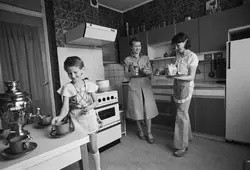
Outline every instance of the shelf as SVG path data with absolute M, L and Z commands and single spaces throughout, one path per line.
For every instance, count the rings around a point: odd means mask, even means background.
M 150 61 L 156 61 L 165 60 L 174 59 L 176 57 L 172 56 L 174 57 L 167 57 L 163 58 L 162 56 L 162 58 L 150 59 Z

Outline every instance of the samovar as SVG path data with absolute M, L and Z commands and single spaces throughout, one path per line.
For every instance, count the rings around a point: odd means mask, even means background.
M 18 136 L 27 136 L 30 140 L 31 138 L 30 134 L 26 129 L 25 131 L 24 127 L 28 122 L 28 120 L 33 116 L 30 112 L 31 99 L 28 93 L 19 89 L 18 87 L 19 81 L 7 81 L 5 82 L 5 86 L 6 90 L 5 93 L 0 94 L 0 116 L 4 124 L 8 125 L 7 129 L 10 129 L 9 133 L 6 139 L 7 139 L 8 142 L 11 138 Z

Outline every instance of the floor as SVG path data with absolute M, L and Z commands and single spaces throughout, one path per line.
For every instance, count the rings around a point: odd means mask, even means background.
M 250 147 L 238 144 L 235 144 L 212 140 L 199 137 L 195 137 L 189 146 L 189 153 L 183 157 L 179 158 L 172 156 L 172 150 L 173 134 L 169 132 L 157 129 L 153 129 L 153 134 L 155 138 L 155 143 L 150 145 L 147 141 L 139 139 L 135 134 L 136 128 L 133 122 L 128 124 L 127 131 L 127 136 L 125 136 L 121 139 L 121 143 L 101 153 L 101 160 L 102 170 L 242 170 L 244 160 L 250 159 Z M 64 168 L 64 170 L 78 170 L 80 166 L 76 163 Z

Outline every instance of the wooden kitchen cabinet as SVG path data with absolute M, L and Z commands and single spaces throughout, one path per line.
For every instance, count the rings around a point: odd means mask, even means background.
M 220 98 L 197 97 L 195 101 L 195 131 L 199 133 L 201 133 L 218 136 L 225 137 L 225 108 L 224 99 Z
M 199 18 L 199 36 L 200 48 L 200 52 L 204 52 L 221 50 L 225 50 L 226 48 L 226 43 L 228 39 L 228 30 L 232 28 L 238 27 L 250 24 L 250 18 L 247 16 L 250 16 L 250 5 L 242 5 L 242 6 L 228 10 Z
M 198 19 L 191 19 L 193 20 L 186 21 L 179 23 L 176 24 L 176 33 L 183 32 L 187 34 L 191 42 L 191 50 L 196 53 L 199 53 L 199 28 Z
M 117 63 L 118 61 L 116 46 L 116 42 L 112 42 L 114 43 L 110 43 L 102 46 L 103 62 L 104 63 Z
M 191 101 L 189 109 L 189 115 L 191 126 L 192 132 L 195 132 L 196 130 L 195 126 L 196 128 L 196 120 L 195 116 L 196 112 L 195 114 L 196 109 L 195 111 L 196 107 L 196 99 L 194 96 L 191 100 Z
M 122 89 L 123 103 L 123 108 L 126 114 L 127 107 L 128 93 L 128 83 L 123 83 L 122 85 Z
M 156 29 L 148 31 L 148 43 L 149 45 L 153 45 L 155 44 L 167 42 L 171 41 L 171 40 L 174 35 L 174 26 L 172 25 L 168 25 L 170 26 L 163 27 Z
M 231 18 L 227 18 L 229 17 L 227 12 L 221 12 L 211 15 L 209 15 L 199 18 L 199 26 L 200 46 L 200 52 L 204 52 L 220 50 L 225 50 L 226 46 L 228 27 L 228 22 L 229 22 Z
M 173 102 L 172 97 L 170 97 L 171 99 L 170 101 L 166 100 L 156 100 L 156 104 L 159 112 L 159 115 L 152 119 L 152 126 L 154 126 L 164 128 L 169 130 L 174 131 L 175 119 L 175 114 L 174 110 L 176 110 L 175 107 L 174 100 Z
M 141 51 L 143 55 L 148 55 L 148 41 L 147 32 L 140 32 L 140 33 L 133 35 L 125 37 L 120 37 L 119 40 L 119 59 L 120 63 L 123 63 L 125 58 L 126 58 L 126 57 L 131 55 L 131 49 L 129 45 L 130 39 L 134 37 L 136 37 L 141 40 L 141 43 L 142 47 Z
M 189 115 L 190 121 L 192 132 L 195 132 L 196 122 L 194 121 L 196 121 L 195 117 L 196 107 L 196 98 L 193 97 L 191 100 L 191 102 L 189 108 Z M 172 97 L 173 102 L 174 106 L 173 104 L 172 110 L 174 118 L 174 122 L 175 122 L 176 112 L 177 112 L 175 103 L 174 102 L 173 98 Z

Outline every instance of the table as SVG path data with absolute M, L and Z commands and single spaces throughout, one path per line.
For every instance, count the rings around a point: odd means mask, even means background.
M 32 142 L 34 142 L 38 145 L 36 149 L 26 155 L 14 160 L 4 160 L 0 155 L 0 169 L 3 170 L 58 170 L 63 168 L 77 161 L 79 161 L 80 168 L 85 170 L 89 170 L 88 153 L 87 148 L 87 144 L 89 141 L 89 136 L 83 133 L 80 126 L 77 122 L 73 120 L 75 127 L 75 131 L 68 135 L 61 138 L 50 138 L 49 134 L 51 126 L 47 127 L 43 129 L 35 129 L 33 125 L 27 125 L 23 128 L 30 132 L 32 138 Z M 8 147 L 0 142 L 0 151 Z

